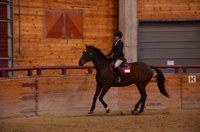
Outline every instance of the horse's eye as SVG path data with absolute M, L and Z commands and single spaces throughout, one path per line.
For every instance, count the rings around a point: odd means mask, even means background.
M 84 49 L 83 54 L 87 54 L 91 55 L 91 53 L 89 51 L 85 50 Z
M 87 53 L 87 50 L 85 50 L 84 49 L 83 54 Z

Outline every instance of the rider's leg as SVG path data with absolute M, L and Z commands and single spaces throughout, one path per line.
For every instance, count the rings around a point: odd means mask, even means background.
M 121 82 L 120 74 L 120 70 L 119 67 L 122 63 L 123 61 L 119 59 L 117 60 L 116 61 L 114 67 L 115 67 L 116 73 L 116 82 Z

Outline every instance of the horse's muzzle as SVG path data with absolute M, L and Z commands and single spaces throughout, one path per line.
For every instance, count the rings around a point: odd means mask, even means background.
M 79 66 L 83 66 L 84 64 L 82 60 L 79 60 Z

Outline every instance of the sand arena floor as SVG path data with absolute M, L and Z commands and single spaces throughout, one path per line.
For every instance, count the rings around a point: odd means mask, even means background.
M 103 112 L 97 112 L 93 115 L 82 114 L 78 115 L 50 115 L 50 114 L 28 117 L 20 117 L 4 118 L 0 119 L 0 132 L 200 132 L 200 109 L 194 109 L 192 110 L 145 110 L 144 114 L 138 115 L 133 115 L 128 111 L 112 111 L 108 115 Z

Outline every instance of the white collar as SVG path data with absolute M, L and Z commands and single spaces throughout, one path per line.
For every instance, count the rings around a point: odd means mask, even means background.
M 122 39 L 118 39 L 115 43 L 115 46 L 120 40 Z

